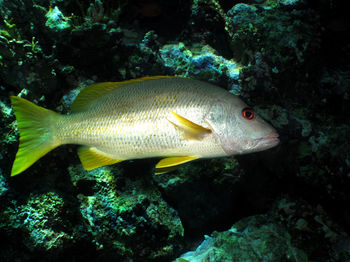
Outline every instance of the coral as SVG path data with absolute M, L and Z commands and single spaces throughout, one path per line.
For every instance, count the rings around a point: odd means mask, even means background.
M 348 236 L 325 212 L 321 205 L 316 206 L 312 206 L 302 200 L 293 200 L 286 198 L 282 198 L 276 202 L 276 206 L 270 211 L 270 216 L 274 217 L 286 227 L 292 238 L 292 242 L 302 248 L 308 251 L 309 258 L 318 261 L 322 260 L 329 254 L 333 253 L 335 246 L 341 246 L 343 242 Z M 346 254 L 346 247 L 342 246 L 337 252 L 341 253 L 343 250 Z M 317 248 L 311 243 L 319 243 Z
M 276 261 L 281 261 L 285 260 L 299 262 L 307 262 L 308 258 L 305 252 L 295 247 L 291 243 L 291 237 L 284 227 L 277 223 L 270 222 L 265 216 L 255 216 L 246 218 L 236 223 L 228 230 L 224 232 L 214 232 L 211 237 L 207 237 L 195 251 L 191 251 L 182 255 L 177 261 L 197 261 L 201 262 L 208 261 Z
M 175 74 L 178 75 L 188 76 L 189 72 L 193 70 L 191 67 L 194 67 L 192 63 L 191 62 L 192 55 L 191 51 L 186 48 L 185 47 L 183 43 L 180 43 L 176 45 L 167 45 L 163 46 L 160 50 L 161 57 L 164 62 L 164 65 L 173 69 Z
M 140 51 L 146 54 L 151 54 L 155 56 L 156 55 L 160 44 L 159 45 L 158 39 L 157 41 L 158 35 L 154 32 L 156 31 L 150 31 L 145 34 L 145 35 L 139 46 L 140 46 Z
M 55 8 L 49 10 L 46 14 L 47 20 L 45 25 L 51 29 L 57 32 L 62 30 L 67 29 L 70 27 L 70 20 L 69 18 L 64 16 L 57 6 L 53 7 Z
M 0 171 L 0 197 L 6 193 L 7 190 L 8 192 L 8 185 L 4 175 L 3 174 L 1 168 Z
M 256 215 L 242 219 L 235 223 L 229 230 L 221 232 L 214 232 L 209 236 L 205 236 L 205 240 L 197 247 L 195 251 L 190 251 L 182 255 L 176 261 L 180 262 L 187 261 L 253 261 L 257 260 L 276 261 L 310 261 L 308 260 L 322 261 L 329 254 L 334 252 L 338 258 L 345 258 L 349 256 L 348 246 L 349 248 L 348 235 L 343 233 L 341 229 L 331 220 L 320 206 L 314 207 L 301 200 L 295 201 L 285 198 L 281 198 L 275 202 L 269 212 L 264 215 Z M 314 243 L 319 243 L 315 247 Z M 339 259 L 338 261 L 347 261 Z
M 304 63 L 306 56 L 316 52 L 319 47 L 319 37 L 317 28 L 318 24 L 318 18 L 316 14 L 312 14 L 312 11 L 296 10 L 291 10 L 291 14 L 280 8 L 267 9 L 261 12 L 256 6 L 241 3 L 236 5 L 228 11 L 227 18 L 230 24 L 230 28 L 234 32 L 231 44 L 234 56 L 240 62 L 246 64 L 254 60 L 254 56 L 255 52 L 264 52 L 264 56 L 268 56 L 271 63 L 277 67 L 280 72 L 283 70 L 282 66 L 293 60 L 299 63 Z M 311 17 L 310 23 L 301 23 L 305 16 Z M 307 32 L 315 32 L 314 35 Z M 309 15 L 305 12 L 311 12 Z
M 46 251 L 54 249 L 62 250 L 63 246 L 67 246 L 68 243 L 71 243 L 72 236 L 62 228 L 63 200 L 59 195 L 53 192 L 48 192 L 40 195 L 32 194 L 31 195 L 26 203 L 22 205 L 13 205 L 5 210 L 1 218 L 0 229 L 5 227 L 10 231 L 21 229 L 25 232 L 23 243 L 28 249 L 33 250 L 37 249 Z
M 11 146 L 17 141 L 17 137 L 18 133 L 16 127 L 16 122 L 13 122 L 13 112 L 11 108 L 4 102 L 0 101 L 0 124 L 2 132 L 0 134 L 0 163 L 6 163 L 7 157 L 9 155 L 9 151 L 11 151 Z M 7 186 L 7 180 L 1 171 L 0 167 L 0 172 L 1 182 L 0 191 L 2 192 L 0 195 L 6 191 L 7 191 L 6 184 Z M 8 167 L 3 168 L 4 172 L 7 172 Z
M 47 65 L 50 59 L 44 56 L 43 51 L 40 46 L 39 42 L 33 35 L 29 39 L 25 39 L 25 35 L 21 35 L 20 39 L 14 34 L 9 37 L 0 38 L 0 51 L 2 49 L 0 63 L 3 61 L 2 69 L 0 72 L 0 77 L 7 80 L 8 85 L 15 86 L 17 90 L 12 90 L 12 92 L 20 93 L 22 91 L 26 90 L 34 93 L 40 91 L 40 98 L 43 94 L 44 90 L 48 90 L 54 86 L 56 82 L 54 69 Z
M 142 181 L 132 181 L 122 177 L 117 168 L 105 167 L 88 172 L 79 167 L 70 167 L 69 171 L 74 184 L 81 193 L 78 196 L 80 204 L 80 210 L 82 217 L 87 221 L 87 230 L 91 233 L 93 242 L 99 250 L 107 249 L 111 249 L 116 251 L 121 257 L 128 258 L 134 257 L 135 258 L 146 257 L 156 259 L 160 259 L 171 256 L 171 252 L 179 245 L 179 241 L 184 234 L 182 224 L 176 213 L 161 197 L 160 193 L 151 185 Z M 121 185 L 116 189 L 115 184 Z M 152 244 L 147 241 L 154 240 Z
M 223 77 L 227 77 L 232 86 L 230 89 L 237 94 L 239 93 L 238 80 L 241 66 L 233 60 L 228 60 L 221 56 L 217 55 L 214 49 L 207 45 L 203 46 L 193 46 L 192 49 L 188 49 L 182 42 L 178 44 L 171 44 L 163 46 L 159 51 L 162 62 L 165 66 L 170 68 L 174 71 L 175 75 L 188 76 L 192 75 L 201 79 L 217 82 Z

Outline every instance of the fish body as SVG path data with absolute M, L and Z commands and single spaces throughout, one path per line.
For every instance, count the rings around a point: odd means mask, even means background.
M 166 157 L 157 164 L 157 173 L 167 172 L 182 164 L 195 159 L 227 156 L 263 150 L 275 146 L 278 142 L 277 134 L 273 128 L 253 112 L 242 100 L 223 89 L 208 83 L 185 78 L 160 76 L 144 78 L 122 82 L 111 82 L 96 84 L 86 88 L 78 96 L 72 106 L 72 113 L 68 115 L 61 115 L 34 105 L 23 99 L 16 97 L 11 98 L 17 119 L 20 132 L 20 147 L 12 171 L 12 175 L 20 173 L 36 161 L 32 159 L 24 161 L 22 157 L 33 139 L 27 138 L 36 130 L 40 129 L 42 134 L 36 143 L 46 148 L 37 159 L 59 145 L 66 144 L 77 144 L 82 145 L 78 152 L 84 168 L 88 170 L 130 159 L 134 159 L 154 157 Z M 42 116 L 34 124 L 29 122 L 22 109 L 30 105 L 34 106 L 36 110 L 30 110 L 32 119 L 40 110 Z M 244 116 L 243 110 L 248 110 L 248 118 Z

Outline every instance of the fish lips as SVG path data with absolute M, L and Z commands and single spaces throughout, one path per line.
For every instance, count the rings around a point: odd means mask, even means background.
M 263 137 L 258 139 L 257 142 L 257 146 L 255 146 L 261 150 L 265 150 L 274 147 L 278 145 L 280 141 L 278 137 L 279 137 L 279 134 L 277 132 L 273 131 L 267 135 Z

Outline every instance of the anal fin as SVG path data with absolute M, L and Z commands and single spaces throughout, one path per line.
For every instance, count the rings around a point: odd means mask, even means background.
M 178 157 L 173 157 L 165 158 L 159 161 L 156 166 L 156 171 L 155 173 L 156 175 L 161 174 L 172 171 L 176 169 L 181 166 L 181 165 L 196 159 L 200 158 L 200 156 L 182 156 Z
M 112 158 L 106 154 L 94 147 L 83 146 L 78 149 L 78 155 L 82 164 L 84 169 L 86 170 L 90 170 L 103 166 L 110 165 L 123 161 L 123 160 L 116 159 Z

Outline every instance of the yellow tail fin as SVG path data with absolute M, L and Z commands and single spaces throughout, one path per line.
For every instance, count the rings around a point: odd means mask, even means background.
M 11 96 L 11 101 L 17 121 L 17 123 L 20 135 L 19 142 L 19 148 L 14 162 L 12 167 L 11 176 L 17 175 L 27 169 L 39 159 L 53 149 L 59 145 L 53 138 L 51 132 L 51 127 L 53 122 L 58 115 L 57 113 L 38 106 L 22 98 L 15 96 Z

